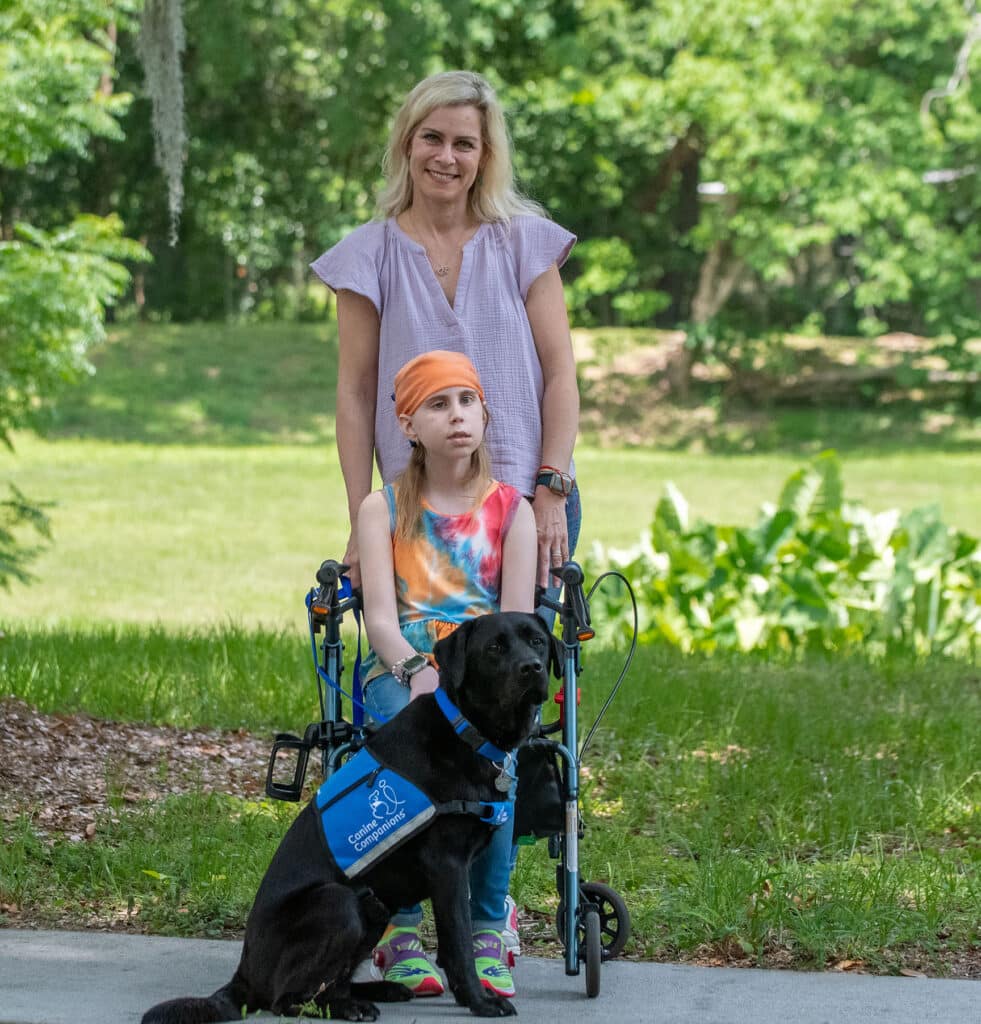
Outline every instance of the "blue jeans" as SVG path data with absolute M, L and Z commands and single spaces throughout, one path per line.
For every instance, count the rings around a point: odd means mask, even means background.
M 505 900 L 508 892 L 512 867 L 512 841 L 513 821 L 494 828 L 491 843 L 472 863 L 470 874 L 470 900 L 473 932 L 490 929 L 500 931 L 506 924 Z M 388 672 L 371 680 L 364 693 L 365 714 L 375 722 L 386 721 L 407 705 L 411 692 Z M 391 918 L 391 923 L 398 927 L 418 926 L 422 919 L 422 908 L 417 906 L 401 909 Z
M 581 497 L 578 485 L 574 482 L 572 490 L 566 500 L 565 508 L 567 522 L 569 558 L 573 558 L 581 531 L 582 517 Z M 550 630 L 553 626 L 556 613 L 549 608 L 539 607 L 536 612 L 547 624 Z M 552 582 L 546 591 L 546 595 L 550 598 L 557 601 L 561 593 L 561 585 Z

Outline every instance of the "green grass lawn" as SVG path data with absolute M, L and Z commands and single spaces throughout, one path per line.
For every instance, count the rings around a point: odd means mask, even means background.
M 54 411 L 39 422 L 44 439 L 23 433 L 16 440 L 16 454 L 0 453 L 0 481 L 11 480 L 36 500 L 50 501 L 55 543 L 35 564 L 36 585 L 0 593 L 0 622 L 158 622 L 185 625 L 224 622 L 278 626 L 303 622 L 300 600 L 320 559 L 342 555 L 347 531 L 344 496 L 332 431 L 337 343 L 330 325 L 195 326 L 134 326 L 113 332 L 109 343 L 91 355 L 98 372 L 65 395 Z M 921 445 L 897 448 L 883 442 L 880 412 L 804 410 L 776 412 L 753 426 L 761 448 L 756 454 L 661 450 L 655 435 L 649 447 L 599 448 L 587 438 L 577 448 L 577 469 L 585 503 L 581 556 L 596 542 L 616 546 L 632 545 L 647 525 L 666 481 L 673 481 L 690 502 L 693 515 L 718 522 L 749 523 L 763 501 L 775 499 L 786 476 L 814 449 L 836 445 L 842 449 L 846 494 L 878 510 L 939 502 L 949 523 L 975 534 L 981 531 L 981 451 L 964 447 L 960 437 L 930 434 Z
M 674 650 L 643 648 L 584 759 L 582 804 L 587 824 L 581 859 L 584 878 L 611 884 L 627 901 L 635 927 L 628 954 L 653 959 L 716 957 L 811 968 L 844 958 L 863 960 L 870 970 L 888 972 L 910 967 L 942 974 L 952 953 L 963 959 L 981 946 L 981 849 L 976 721 L 981 720 L 981 697 L 974 670 L 959 663 L 896 661 L 873 666 L 856 656 L 777 663 L 749 657 L 685 657 Z M 89 842 L 46 844 L 33 836 L 28 816 L 4 826 L 0 852 L 0 901 L 26 909 L 34 923 L 83 926 L 95 922 L 174 934 L 228 934 L 240 931 L 262 872 L 296 807 L 201 793 L 133 807 L 117 796 Z M 101 716 L 245 728 L 261 733 L 301 728 L 315 713 L 314 687 L 306 649 L 290 635 L 221 628 L 191 635 L 129 627 L 91 631 L 14 633 L 0 645 L 0 666 L 6 689 L 45 709 L 84 708 Z M 544 841 L 521 853 L 512 891 L 532 918 L 524 940 L 539 952 L 554 949 L 555 875 Z M 582 681 L 584 725 L 594 721 L 623 661 L 620 652 L 586 647 Z
M 55 542 L 33 567 L 38 583 L 0 593 L 0 622 L 158 622 L 187 625 L 223 622 L 275 625 L 303 622 L 302 598 L 322 558 L 342 556 L 347 533 L 346 506 L 339 467 L 333 445 L 179 446 L 85 440 L 42 441 L 24 435 L 17 440 L 17 455 L 0 455 L 0 479 L 11 478 L 31 497 L 55 502 L 50 512 Z M 588 555 L 594 542 L 616 546 L 632 545 L 649 522 L 665 481 L 673 480 L 689 500 L 693 514 L 714 521 L 749 523 L 763 500 L 774 501 L 785 478 L 799 463 L 797 456 L 731 456 L 586 448 L 576 453 L 585 517 L 579 554 Z M 877 509 L 941 503 L 947 521 L 975 534 L 981 531 L 981 455 L 915 453 L 844 458 L 845 493 Z
M 316 712 L 302 600 L 321 558 L 341 555 L 348 527 L 332 434 L 336 347 L 328 326 L 128 327 L 93 357 L 99 373 L 66 396 L 39 436 L 21 434 L 14 454 L 0 455 L 0 474 L 35 499 L 52 501 L 53 545 L 34 563 L 37 583 L 0 593 L 0 693 L 18 695 L 48 712 L 82 710 L 108 718 L 272 731 L 301 729 Z M 870 663 L 856 656 L 771 663 L 756 657 L 686 657 L 672 650 L 643 648 L 588 757 L 584 775 L 584 874 L 620 889 L 634 915 L 633 955 L 663 959 L 709 954 L 814 967 L 845 956 L 886 972 L 909 966 L 942 973 L 951 954 L 975 958 L 981 946 L 981 844 L 977 728 L 981 710 L 976 667 L 942 660 Z M 878 509 L 939 503 L 949 524 L 981 533 L 981 454 L 957 438 L 883 429 L 879 412 L 807 410 L 756 421 L 760 443 L 750 455 L 744 421 L 738 455 L 722 444 L 677 451 L 648 446 L 602 448 L 587 437 L 576 451 L 585 515 L 581 555 L 595 544 L 629 546 L 646 525 L 666 480 L 679 485 L 696 517 L 747 524 L 805 456 L 826 445 L 840 448 L 847 495 Z M 204 794 L 131 808 L 101 822 L 91 842 L 43 844 L 32 833 L 29 817 L 0 826 L 0 902 L 32 906 L 37 922 L 112 922 L 136 910 L 141 928 L 175 933 L 221 934 L 241 927 L 258 880 L 293 809 Z M 546 930 L 556 904 L 553 866 L 541 842 L 521 855 L 514 892 Z M 617 671 L 618 651 L 587 648 L 583 720 L 591 723 Z

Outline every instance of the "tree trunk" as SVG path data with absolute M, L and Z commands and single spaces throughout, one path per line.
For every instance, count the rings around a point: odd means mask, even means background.
M 731 244 L 726 240 L 717 240 L 713 244 L 700 269 L 697 288 L 691 304 L 689 320 L 693 325 L 698 326 L 708 323 L 718 314 L 744 276 L 745 266 L 742 261 L 733 257 Z M 690 396 L 692 367 L 701 354 L 697 346 L 686 343 L 680 349 L 668 368 L 668 375 L 674 392 L 683 400 Z

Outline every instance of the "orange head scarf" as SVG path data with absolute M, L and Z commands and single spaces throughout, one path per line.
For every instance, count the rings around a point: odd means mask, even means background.
M 460 353 L 442 350 L 434 350 L 418 356 L 406 363 L 397 373 L 394 380 L 395 411 L 397 416 L 411 416 L 429 396 L 450 387 L 463 387 L 473 389 L 484 403 L 484 393 L 476 370 L 468 357 Z

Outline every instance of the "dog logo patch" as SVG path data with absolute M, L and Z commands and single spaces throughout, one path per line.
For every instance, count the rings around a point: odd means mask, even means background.
M 424 827 L 437 812 L 431 800 L 408 780 L 382 765 L 366 750 L 362 750 L 346 762 L 321 786 L 316 798 L 324 836 L 331 854 L 344 874 L 353 879 Z
M 399 806 L 404 805 L 405 801 L 399 800 L 394 790 L 387 780 L 383 779 L 379 787 L 370 794 L 368 800 L 375 819 L 381 819 L 395 815 Z

